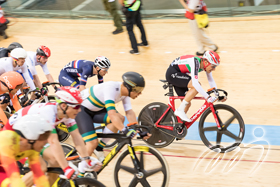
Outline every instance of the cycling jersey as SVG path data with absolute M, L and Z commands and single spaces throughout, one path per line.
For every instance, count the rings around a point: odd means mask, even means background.
M 5 130 L 0 132 L 0 176 L 1 174 L 0 181 L 0 185 L 7 176 L 10 180 L 11 187 L 25 187 L 24 183 L 21 179 L 17 163 L 15 162 L 18 160 L 28 157 L 29 161 L 30 167 L 34 174 L 34 181 L 37 187 L 49 187 L 49 183 L 47 177 L 46 177 L 41 169 L 41 167 L 39 159 L 39 152 L 38 152 L 34 150 L 28 150 L 21 152 L 20 149 L 20 136 L 15 132 L 11 130 Z
M 116 82 L 111 81 L 101 84 L 95 85 L 82 91 L 81 93 L 84 100 L 81 105 L 92 111 L 99 111 L 103 109 L 105 107 L 107 111 L 111 110 L 115 110 L 115 103 L 117 103 L 121 101 L 123 102 L 124 110 L 127 111 L 133 108 L 131 106 L 130 97 L 128 96 L 121 96 L 121 86 L 122 82 Z
M 22 66 L 18 66 L 18 64 L 15 68 L 13 65 L 13 61 L 12 57 L 7 57 L 5 58 L 1 58 L 0 61 L 0 75 L 6 72 L 11 71 L 16 71 L 21 70 L 23 77 L 27 83 L 30 87 L 31 90 L 35 90 L 36 88 L 32 79 L 29 74 L 28 68 L 25 62 Z
M 179 72 L 185 74 L 190 75 L 194 88 L 206 99 L 210 96 L 203 90 L 198 80 L 198 73 L 204 70 L 200 68 L 200 66 L 201 58 L 192 56 L 193 55 L 185 55 L 180 57 L 179 57 L 174 60 L 173 61 L 170 65 L 170 67 L 172 67 L 178 71 Z M 207 77 L 209 84 L 211 88 L 213 87 L 217 88 L 216 84 L 212 76 L 212 72 L 208 73 L 206 72 Z M 179 78 L 181 78 L 174 74 L 170 76 L 172 77 Z M 170 77 L 167 77 L 168 78 L 170 79 Z
M 52 133 L 56 133 L 55 126 L 63 122 L 66 126 L 67 127 L 69 132 L 71 132 L 77 129 L 76 121 L 74 119 L 68 118 L 57 119 L 57 103 L 39 103 L 41 104 L 37 104 L 31 105 L 21 109 L 14 114 L 12 115 L 14 116 L 10 117 L 8 124 L 6 124 L 4 128 L 7 129 L 12 129 L 12 125 L 19 119 L 23 116 L 29 114 L 43 114 L 43 115 L 49 122 L 53 124 L 53 129 Z
M 39 62 L 37 62 L 36 53 L 37 52 L 28 51 L 27 53 L 27 57 L 25 62 L 30 70 L 32 75 L 37 75 L 37 72 L 35 66 L 36 66 L 40 65 L 43 70 L 44 74 L 46 75 L 50 74 L 49 69 L 48 71 L 47 63 L 43 64 Z
M 88 78 L 94 76 L 93 72 L 94 62 L 85 60 L 77 60 L 70 62 L 64 66 L 64 67 L 61 71 L 59 77 L 59 82 L 64 86 L 71 86 L 76 87 L 80 85 L 86 85 L 87 81 Z M 103 77 L 98 74 L 98 79 L 99 83 L 103 83 Z M 80 81 L 76 78 L 80 77 L 81 78 Z
M 82 91 L 81 93 L 84 100 L 82 104 L 81 110 L 76 117 L 76 121 L 79 128 L 79 131 L 82 136 L 84 141 L 87 142 L 97 139 L 97 135 L 95 131 L 93 123 L 103 123 L 107 124 L 111 122 L 107 112 L 111 110 L 116 110 L 115 104 L 121 101 L 123 102 L 124 110 L 127 111 L 132 109 L 130 99 L 130 97 L 126 96 L 121 96 L 121 86 L 122 82 L 116 82 L 110 81 L 101 84 L 95 85 Z

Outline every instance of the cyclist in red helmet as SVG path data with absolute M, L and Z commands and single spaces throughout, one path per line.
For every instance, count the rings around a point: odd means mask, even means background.
M 191 101 L 199 92 L 207 101 L 212 103 L 217 100 L 217 98 L 209 95 L 205 92 L 198 80 L 198 73 L 205 70 L 210 87 L 213 88 L 213 87 L 218 88 L 212 76 L 212 73 L 220 63 L 220 57 L 216 52 L 212 51 L 206 51 L 202 57 L 196 57 L 192 55 L 186 55 L 176 58 L 170 65 L 166 72 L 166 80 L 172 84 L 178 96 L 186 96 L 182 102 L 179 107 L 175 110 L 174 114 L 179 117 L 184 121 L 191 122 L 191 119 L 188 118 L 186 114 L 191 104 Z M 226 99 L 222 100 L 225 101 Z
M 35 66 L 41 66 L 42 69 L 46 77 L 49 82 L 54 82 L 54 80 L 48 69 L 47 64 L 47 62 L 50 56 L 51 56 L 51 52 L 49 48 L 45 46 L 42 45 L 37 48 L 36 52 L 28 51 L 27 54 L 26 62 L 33 77 L 35 85 L 40 89 L 43 95 L 47 93 L 44 91 L 46 90 L 42 89 L 42 85 L 41 83 L 37 72 Z
M 53 129 L 48 141 L 50 145 L 49 147 L 45 147 L 41 152 L 43 159 L 47 161 L 50 167 L 56 167 L 60 166 L 63 170 L 65 175 L 68 179 L 77 177 L 77 170 L 69 166 L 66 159 L 62 148 L 59 141 L 55 126 L 63 122 L 66 126 L 72 138 L 76 148 L 78 151 L 80 156 L 85 159 L 79 165 L 79 173 L 85 173 L 85 170 L 94 170 L 96 171 L 100 169 L 101 163 L 97 159 L 89 157 L 90 156 L 87 152 L 87 150 L 81 135 L 80 134 L 76 123 L 75 118 L 80 111 L 80 107 L 83 100 L 80 93 L 76 88 L 68 86 L 63 87 L 59 87 L 56 93 L 56 103 L 43 103 L 31 105 L 24 108 L 16 112 L 9 120 L 3 129 L 9 130 L 13 129 L 13 125 L 21 118 L 26 115 L 39 114 L 43 114 L 45 118 L 49 120 L 53 127 Z M 57 175 L 53 177 L 56 179 Z M 27 174 L 31 175 L 32 178 L 32 174 Z

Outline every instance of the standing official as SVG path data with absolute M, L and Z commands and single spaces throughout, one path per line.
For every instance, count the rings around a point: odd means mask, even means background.
M 114 34 L 118 34 L 123 32 L 123 28 L 122 27 L 123 23 L 119 14 L 117 11 L 117 4 L 115 0 L 102 0 L 106 11 L 108 11 L 111 15 L 113 17 L 114 25 L 116 28 L 115 32 L 114 30 L 113 33 Z
M 132 50 L 130 50 L 130 53 L 133 54 L 139 54 L 138 47 L 136 46 L 143 46 L 148 47 L 148 43 L 146 37 L 145 31 L 143 25 L 141 21 L 141 15 L 140 11 L 141 7 L 141 0 L 119 0 L 119 3 L 123 6 L 122 9 L 123 12 L 126 18 L 126 25 L 129 36 L 129 38 L 131 42 Z M 142 43 L 137 44 L 137 43 L 133 30 L 133 26 L 135 23 L 140 30 L 141 34 Z
M 195 39 L 198 46 L 198 52 L 196 52 L 197 57 L 198 56 L 202 56 L 203 55 L 205 51 L 205 47 L 207 47 L 211 50 L 215 52 L 219 49 L 218 48 L 210 38 L 205 34 L 204 29 L 205 28 L 199 28 L 197 24 L 197 20 L 195 18 L 195 14 L 198 14 L 202 12 L 206 13 L 207 10 L 206 5 L 203 1 L 204 0 L 179 0 L 182 5 L 186 10 L 186 14 L 184 15 L 189 19 L 189 23 L 191 30 L 192 34 L 193 34 Z

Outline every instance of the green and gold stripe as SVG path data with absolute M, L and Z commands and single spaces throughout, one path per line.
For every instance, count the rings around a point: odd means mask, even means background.
M 100 108 L 104 108 L 105 106 L 105 104 L 100 101 L 94 94 L 93 90 L 93 86 L 89 89 L 89 94 L 91 95 L 87 98 L 91 103 L 92 104 L 97 107 Z
M 82 134 L 82 137 L 85 142 L 87 142 L 97 139 L 97 135 L 95 131 L 96 130 L 92 131 Z
M 112 100 L 106 100 L 105 102 L 105 106 L 107 111 L 114 110 L 116 110 L 115 106 L 115 102 Z

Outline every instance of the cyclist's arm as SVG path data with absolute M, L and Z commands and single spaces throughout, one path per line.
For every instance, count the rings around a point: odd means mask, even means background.
M 217 86 L 213 78 L 212 73 L 211 71 L 210 73 L 205 73 L 207 74 L 207 78 L 211 89 L 212 88 L 215 87 L 217 90 Z
M 58 136 L 55 129 L 54 129 L 52 133 L 48 139 L 49 144 L 51 149 L 54 154 L 54 156 L 61 168 L 64 169 L 68 166 L 68 164 L 65 158 L 63 150 L 58 139 Z
M 131 109 L 131 110 L 126 111 L 126 116 L 129 123 L 137 122 L 137 120 L 135 112 Z
M 42 88 L 42 84 L 41 83 L 38 75 L 33 75 L 35 86 L 39 88 L 40 90 Z
M 204 90 L 200 84 L 198 80 L 198 74 L 200 66 L 199 67 L 199 62 L 195 57 L 194 59 L 194 63 L 191 63 L 189 64 L 191 68 L 191 77 L 192 83 L 195 89 L 206 99 L 210 96 L 204 91 Z
M 89 156 L 87 152 L 87 150 L 83 139 L 82 138 L 81 134 L 80 134 L 76 124 L 75 125 L 73 125 L 77 127 L 73 127 L 73 126 L 69 128 L 68 129 L 71 136 L 74 144 L 81 157 L 84 157 Z M 72 127 L 76 129 L 75 130 L 71 130 Z
M 13 104 L 13 108 L 14 106 L 15 111 L 17 111 L 22 108 L 18 100 L 18 98 L 16 94 L 14 95 L 9 94 L 12 102 Z
M 5 169 L 8 178 L 10 179 L 11 183 L 11 187 L 25 187 L 24 183 L 21 179 L 18 167 L 16 161 L 15 156 L 19 151 L 19 137 L 16 137 L 13 131 L 7 131 L 2 131 L 0 138 L 0 149 L 1 161 L 2 165 Z M 2 133 L 5 132 L 4 134 Z
M 119 117 L 116 111 L 117 110 L 109 110 L 108 113 L 108 115 L 111 120 L 111 121 L 118 130 L 122 131 L 124 128 L 124 126 L 121 119 Z
M 87 65 L 83 67 L 82 66 L 82 70 L 80 82 L 80 86 L 83 86 L 81 85 L 85 86 L 87 82 L 88 77 L 91 76 L 92 72 L 92 66 Z
M 33 172 L 34 178 L 34 183 L 35 183 L 37 187 L 48 187 L 50 186 L 47 178 L 44 174 L 41 168 L 40 162 L 39 157 L 40 159 L 39 152 L 34 151 L 34 153 L 28 157 L 29 159 L 29 163 L 30 167 Z
M 25 66 L 27 65 L 23 66 L 22 71 L 23 77 L 24 75 L 25 80 L 29 86 L 31 90 L 35 90 L 36 88 L 33 81 L 30 76 L 28 70 L 27 66 Z
M 0 106 L 0 119 L 3 123 L 4 125 L 7 124 L 8 120 L 2 108 Z

